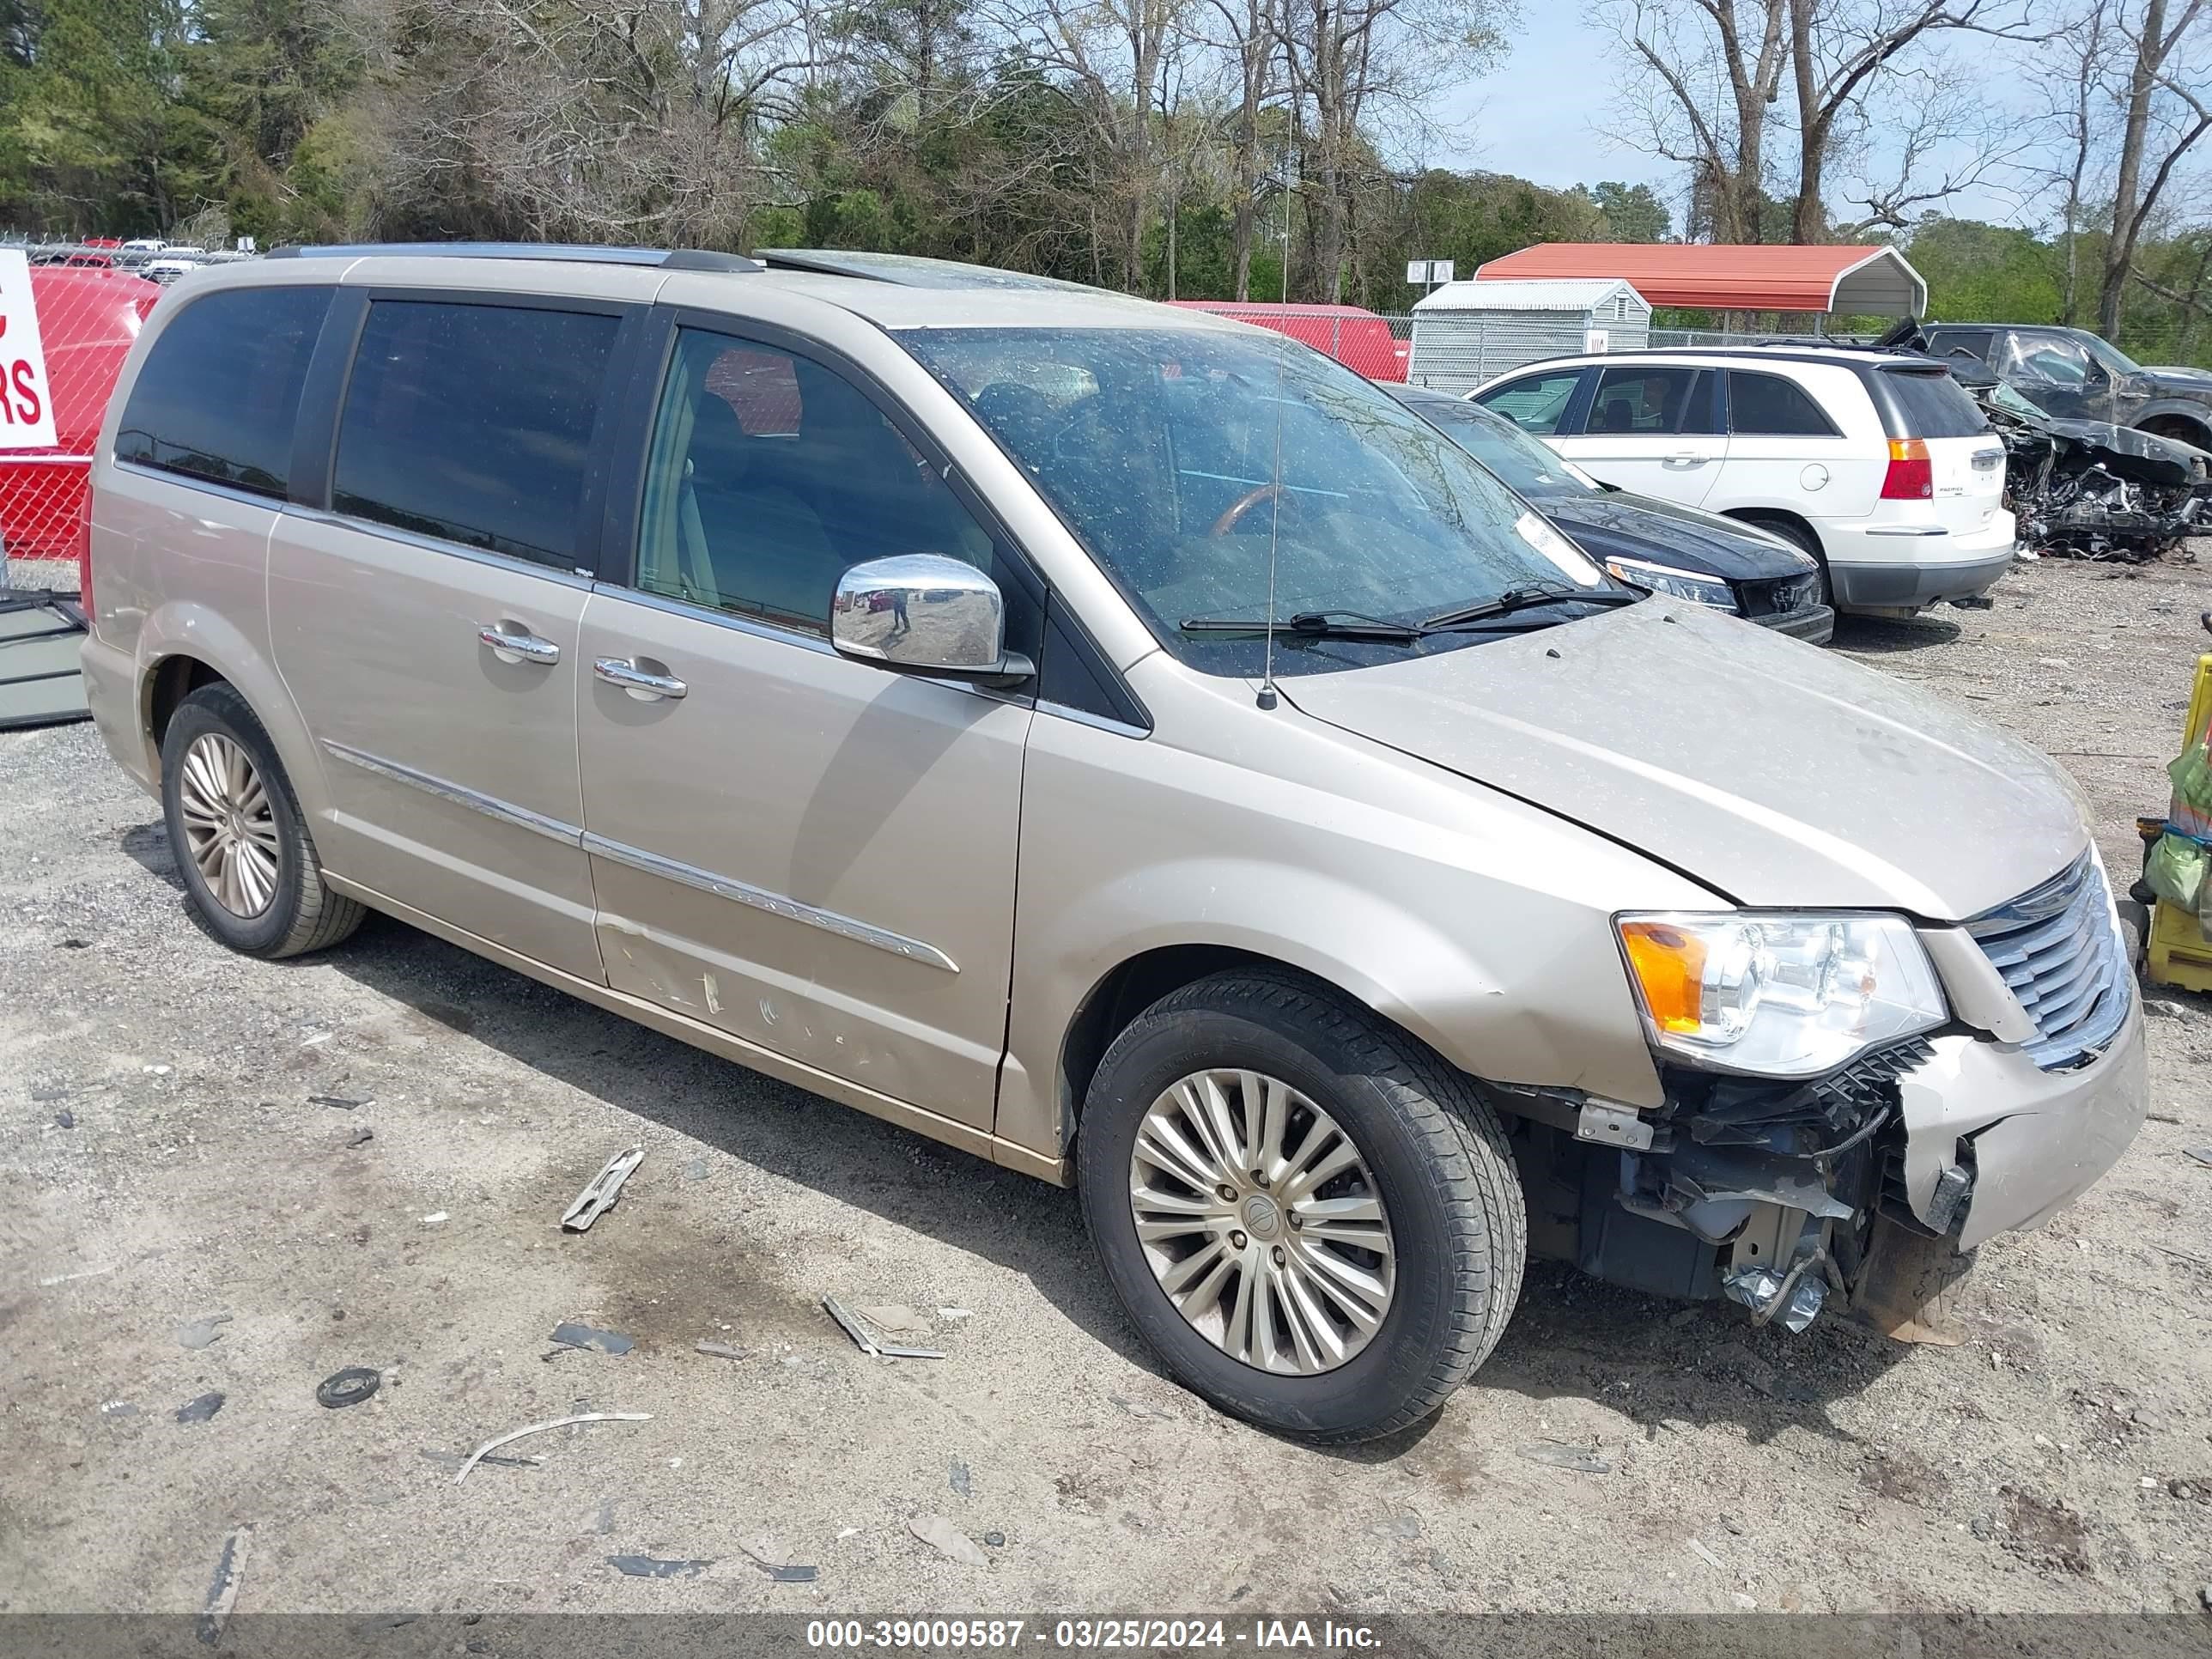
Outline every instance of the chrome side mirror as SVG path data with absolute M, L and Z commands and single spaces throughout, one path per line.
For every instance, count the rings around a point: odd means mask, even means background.
M 840 654 L 895 671 L 992 684 L 1010 684 L 1029 678 L 1036 672 L 1026 658 L 1004 651 L 1004 599 L 991 576 L 966 562 L 940 555 L 920 553 L 869 561 L 849 568 L 839 580 L 830 611 L 830 641 Z

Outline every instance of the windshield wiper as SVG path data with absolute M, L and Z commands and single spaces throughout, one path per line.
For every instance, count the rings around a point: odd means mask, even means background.
M 1301 611 L 1275 621 L 1277 633 L 1306 639 L 1331 639 L 1410 643 L 1422 638 L 1428 630 L 1425 625 L 1393 622 L 1359 612 L 1342 610 Z M 1181 632 L 1265 634 L 1267 625 L 1265 618 L 1191 617 L 1179 624 Z
M 1509 589 L 1492 599 L 1428 617 L 1419 625 L 1425 632 L 1451 628 L 1539 607 L 1571 603 L 1615 605 L 1636 603 L 1643 597 L 1640 593 L 1619 588 L 1592 589 L 1560 584 L 1540 584 Z

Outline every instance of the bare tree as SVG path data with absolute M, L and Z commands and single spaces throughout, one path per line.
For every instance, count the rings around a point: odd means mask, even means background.
M 1340 299 L 1352 228 L 1352 204 L 1356 185 L 1381 178 L 1367 130 L 1390 114 L 1414 114 L 1429 93 L 1449 76 L 1487 62 L 1501 47 L 1500 27 L 1511 15 L 1510 0 L 1283 0 L 1274 26 L 1290 90 L 1312 247 L 1312 291 L 1325 302 Z
M 2042 123 L 2051 131 L 2051 159 L 2045 175 L 2059 195 L 2060 240 L 2063 250 L 2062 320 L 2070 325 L 2077 320 L 2081 297 L 2080 238 L 2091 220 L 2090 191 L 2097 179 L 2094 170 L 2108 143 L 2106 82 L 2112 72 L 2115 37 L 2112 27 L 2113 0 L 2090 0 L 2081 14 L 2054 34 L 2042 76 L 2046 103 Z
M 1219 26 L 1208 42 L 1223 55 L 1233 81 L 1234 104 L 1229 116 L 1228 138 L 1233 291 L 1237 301 L 1249 300 L 1251 262 L 1258 212 L 1265 184 L 1261 130 L 1262 110 L 1278 89 L 1276 0 L 1207 0 Z
M 1692 191 L 1713 240 L 1725 243 L 1760 242 L 1767 176 L 1765 142 L 1786 64 L 1789 0 L 1598 0 L 1592 15 L 1613 27 L 1632 70 L 1622 89 L 1625 142 L 1689 168 Z
M 2110 339 L 2118 337 L 2136 248 L 2184 155 L 2212 126 L 2212 111 L 2197 88 L 2205 84 L 2190 53 L 2200 46 L 2208 0 L 2142 0 L 2142 12 L 2132 19 L 2122 11 L 2118 26 L 2131 49 L 2124 100 L 2124 124 L 2099 302 L 2099 331 Z
M 1825 173 L 1839 127 L 1863 109 L 1885 76 L 1897 73 L 1899 58 L 1927 36 L 1963 31 L 2019 37 L 2028 30 L 2027 7 L 2019 0 L 1786 0 L 1796 121 L 1798 178 L 1792 212 L 1791 240 L 1802 244 L 1823 241 L 1829 234 L 1823 194 Z M 1903 163 L 1892 185 L 1863 200 L 1870 211 L 1860 230 L 1878 223 L 1902 227 L 1905 215 L 1978 182 L 1996 159 L 1988 146 L 1935 186 L 1914 183 L 1919 163 L 1959 146 L 1972 112 L 1988 109 L 1985 97 L 1960 98 L 1958 82 L 1922 67 L 1922 92 L 1905 105 L 1911 112 L 1897 148 Z
M 750 210 L 777 194 L 757 142 L 763 128 L 788 116 L 810 58 L 805 0 L 352 0 L 354 23 L 384 67 L 386 213 L 419 224 L 552 240 L 652 240 L 673 245 L 738 246 Z

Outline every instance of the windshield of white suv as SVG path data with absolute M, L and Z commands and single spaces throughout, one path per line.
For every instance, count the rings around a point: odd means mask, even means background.
M 1486 604 L 1516 590 L 1552 589 L 1616 603 L 1623 592 L 1462 449 L 1356 374 L 1296 342 L 1199 329 L 984 329 L 902 330 L 900 342 L 961 398 L 1134 602 L 1166 648 L 1207 672 L 1256 674 L 1264 655 L 1256 623 L 1272 612 L 1279 620 L 1346 616 L 1408 624 Z M 1461 646 L 1496 631 L 1572 621 L 1589 611 L 1577 597 L 1459 631 L 1389 640 L 1346 639 L 1322 626 L 1275 643 L 1279 674 L 1341 667 Z M 1222 632 L 1219 625 L 1249 618 L 1252 633 Z

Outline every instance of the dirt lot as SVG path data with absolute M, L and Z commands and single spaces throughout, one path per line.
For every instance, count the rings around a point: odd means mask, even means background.
M 0 740 L 0 1609 L 197 1609 L 230 1530 L 255 1528 L 238 1610 L 538 1609 L 1029 1610 L 1242 1607 L 1286 1610 L 2194 1610 L 2212 1568 L 2212 1170 L 2183 1154 L 2212 1142 L 2212 1000 L 2152 997 L 2153 1119 L 2118 1170 L 2045 1231 L 1991 1243 L 1972 1285 L 1970 1341 L 1955 1350 L 1891 1347 L 1830 1321 L 1800 1336 L 1750 1329 L 1733 1306 L 1681 1310 L 1540 1267 L 1497 1356 L 1425 1432 L 1348 1453 L 1319 1453 L 1222 1420 L 1157 1375 L 1108 1300 L 1069 1197 L 715 1061 L 385 921 L 328 956 L 272 965 L 228 956 L 187 921 L 156 811 L 78 726 Z M 1959 696 L 2058 755 L 2087 790 L 2112 867 L 2134 870 L 2133 813 L 2161 808 L 2212 562 L 2118 573 L 2046 560 L 2006 579 L 1992 611 L 1844 632 L 1839 648 Z M 817 1309 L 823 1293 L 916 1309 L 950 1357 L 902 1364 L 864 1358 Z M 651 1413 L 519 1442 L 542 1465 L 480 1467 L 457 1486 L 453 1455 L 512 1426 L 585 1410 Z M 610 1154 L 641 1141 L 647 1156 L 617 1208 L 586 1236 L 558 1231 L 562 1208 Z M 364 1406 L 322 1409 L 314 1384 L 348 1364 L 381 1368 L 383 1391 Z M 908 1519 L 935 1514 L 986 1547 L 988 1566 L 959 1565 L 915 1540 Z M 634 1338 L 623 1356 L 555 1347 L 548 1334 L 573 1319 Z M 607 1559 L 630 1553 L 714 1563 L 690 1578 L 624 1577 Z M 774 1583 L 750 1553 L 820 1568 L 813 1584 Z M 1607 1472 L 1574 1472 L 1528 1453 L 1594 1447 Z M 219 1392 L 212 1418 L 180 1422 L 179 1408 Z M 742 1347 L 738 1360 L 695 1352 L 701 1338 Z

